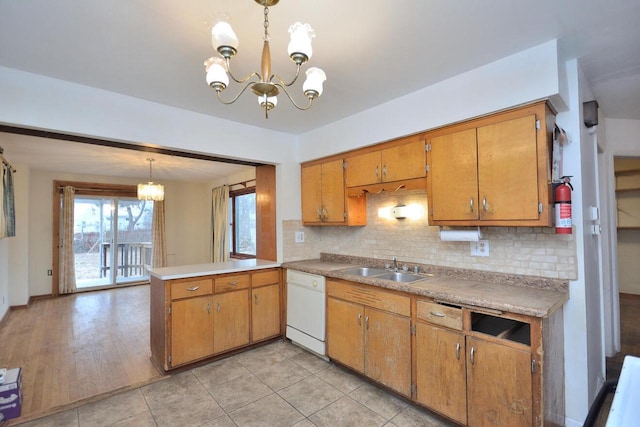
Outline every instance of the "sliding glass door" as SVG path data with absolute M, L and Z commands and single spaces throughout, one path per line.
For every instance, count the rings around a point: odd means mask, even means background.
M 111 286 L 127 283 L 147 281 L 149 277 L 145 268 L 151 261 L 151 230 L 153 202 L 136 200 L 136 198 L 120 198 L 93 196 L 76 196 L 74 204 L 74 256 L 77 289 Z

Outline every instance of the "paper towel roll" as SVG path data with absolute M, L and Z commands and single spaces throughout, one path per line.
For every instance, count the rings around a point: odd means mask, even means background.
M 482 237 L 481 231 L 478 227 L 477 229 L 451 230 L 440 230 L 440 237 L 441 241 L 479 241 Z

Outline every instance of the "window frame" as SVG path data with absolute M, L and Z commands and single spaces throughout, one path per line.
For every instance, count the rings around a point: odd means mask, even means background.
M 249 254 L 238 252 L 236 250 L 237 240 L 235 219 L 236 217 L 236 197 L 254 193 L 256 193 L 256 187 L 254 186 L 235 190 L 229 190 L 229 203 L 231 206 L 230 228 L 232 233 L 230 241 L 230 257 L 237 259 L 255 259 L 256 255 Z

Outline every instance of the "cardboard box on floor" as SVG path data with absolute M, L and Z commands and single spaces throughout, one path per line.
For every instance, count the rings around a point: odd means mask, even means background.
M 21 368 L 16 368 L 12 369 L 8 369 L 4 378 L 4 382 L 0 386 L 0 421 L 6 420 L 19 417 L 21 413 L 22 397 L 22 383 Z

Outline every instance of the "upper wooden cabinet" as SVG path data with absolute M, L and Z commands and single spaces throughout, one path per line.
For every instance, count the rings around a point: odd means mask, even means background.
M 415 137 L 407 139 L 402 139 L 385 148 L 359 154 L 346 158 L 346 171 L 345 182 L 347 188 L 374 184 L 407 180 L 426 176 L 426 165 L 425 142 L 423 137 Z
M 427 144 L 429 220 L 431 225 L 552 226 L 551 171 L 551 131 L 553 124 L 553 114 L 545 102 L 539 102 L 525 107 L 440 129 L 427 134 Z
M 306 225 L 366 225 L 366 198 L 346 197 L 344 185 L 343 164 L 342 158 L 325 162 L 303 164 L 301 170 L 302 222 Z

